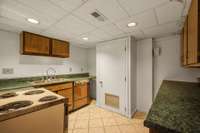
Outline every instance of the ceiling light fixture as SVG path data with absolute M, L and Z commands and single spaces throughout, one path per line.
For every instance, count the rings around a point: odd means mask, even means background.
M 130 27 L 134 27 L 138 24 L 134 22 L 131 22 L 130 24 L 129 22 L 127 26 Z
M 38 24 L 39 22 L 39 21 L 32 18 L 28 18 L 27 21 L 34 24 Z
M 81 38 L 86 41 L 89 39 L 86 37 Z

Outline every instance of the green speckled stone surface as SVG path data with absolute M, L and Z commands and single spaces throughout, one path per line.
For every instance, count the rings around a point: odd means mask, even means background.
M 144 122 L 144 125 L 149 128 L 153 128 L 157 129 L 160 133 L 200 133 L 200 88 L 198 83 L 179 82 L 173 81 L 163 81 L 163 82 L 157 95 L 155 101 L 154 101 L 150 110 Z
M 71 82 L 81 80 L 90 79 L 94 79 L 97 77 L 93 76 L 89 76 L 89 74 L 87 73 L 83 74 L 79 74 L 65 75 L 57 75 L 57 78 L 63 78 L 65 79 L 60 82 L 55 82 L 51 83 L 51 82 L 43 84 L 31 84 L 31 81 L 41 80 L 43 78 L 41 77 L 28 77 L 24 78 L 8 79 L 0 79 L 0 91 L 5 91 L 19 89 L 29 87 L 42 86 L 54 84 L 60 83 Z

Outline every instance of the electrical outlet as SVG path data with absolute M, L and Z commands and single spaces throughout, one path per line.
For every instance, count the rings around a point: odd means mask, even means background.
M 72 67 L 70 67 L 69 70 L 69 72 L 72 72 Z
M 14 73 L 14 69 L 12 68 L 3 68 L 2 70 L 2 74 L 13 74 Z

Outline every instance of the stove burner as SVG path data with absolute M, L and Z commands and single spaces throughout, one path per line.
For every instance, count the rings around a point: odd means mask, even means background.
M 14 92 L 11 92 L 7 93 L 0 95 L 0 99 L 3 99 L 17 96 L 18 95 Z
M 34 91 L 29 91 L 23 94 L 26 95 L 33 95 L 40 94 L 46 92 L 43 90 L 32 90 Z
M 41 102 L 51 101 L 57 99 L 59 97 L 53 96 L 44 96 L 46 97 L 42 97 L 42 98 L 38 100 Z
M 0 112 L 4 112 L 12 110 L 14 110 L 25 107 L 32 105 L 34 103 L 31 101 L 15 101 L 17 102 L 13 102 L 0 106 Z

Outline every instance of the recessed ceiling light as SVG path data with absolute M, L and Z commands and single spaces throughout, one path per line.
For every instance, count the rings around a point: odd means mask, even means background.
M 86 41 L 89 39 L 86 37 L 81 38 Z
M 134 27 L 138 24 L 134 22 L 131 22 L 130 24 L 129 22 L 127 26 L 130 27 Z
M 39 22 L 39 21 L 32 18 L 28 18 L 27 21 L 34 24 L 38 24 Z

